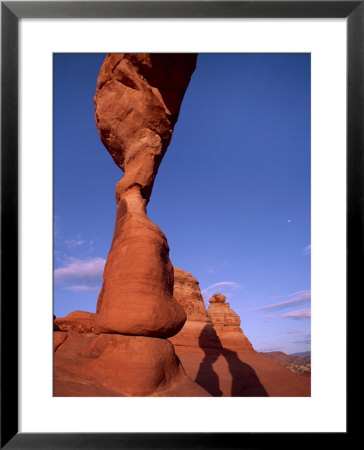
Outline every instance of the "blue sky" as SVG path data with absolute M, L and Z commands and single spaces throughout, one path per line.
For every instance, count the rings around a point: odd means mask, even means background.
M 196 68 L 185 96 L 172 140 L 158 172 L 148 209 L 148 215 L 167 236 L 172 264 L 193 274 L 199 281 L 205 300 L 217 292 L 225 294 L 230 305 L 241 317 L 243 331 L 258 351 L 282 351 L 290 353 L 310 350 L 310 120 L 310 54 L 199 54 Z M 123 174 L 110 157 L 100 140 L 95 126 L 93 101 L 97 76 L 105 54 L 54 54 L 54 312 L 58 318 L 78 309 L 94 312 L 102 278 L 102 270 L 112 239 L 115 215 L 114 188 Z

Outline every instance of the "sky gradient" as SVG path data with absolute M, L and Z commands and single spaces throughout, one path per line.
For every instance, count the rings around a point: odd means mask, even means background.
M 310 350 L 310 221 L 310 54 L 199 54 L 196 68 L 184 98 L 171 143 L 159 169 L 148 208 L 148 215 L 167 236 L 172 264 L 189 272 L 198 279 L 206 304 L 214 293 L 220 292 L 226 295 L 231 307 L 240 315 L 244 332 L 258 351 L 281 351 L 292 353 Z M 95 125 L 93 98 L 96 88 L 96 79 L 105 54 L 54 54 L 54 312 L 58 318 L 78 309 L 94 312 L 102 280 L 103 267 L 110 247 L 114 225 L 116 204 L 114 198 L 115 184 L 123 175 L 101 142 Z

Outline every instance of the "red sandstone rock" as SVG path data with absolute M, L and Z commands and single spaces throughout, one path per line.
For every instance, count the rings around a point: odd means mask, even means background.
M 68 337 L 58 349 L 54 356 L 54 377 L 55 395 L 65 396 L 74 391 L 74 385 L 83 385 L 82 396 L 92 396 L 103 390 L 121 396 L 210 396 L 207 392 L 188 377 L 174 351 L 173 346 L 167 339 L 111 334 L 104 334 L 98 335 L 90 334 L 68 333 Z
M 53 334 L 53 343 L 54 351 L 55 353 L 64 342 L 67 339 L 68 335 L 67 333 L 60 331 L 55 331 Z
M 104 270 L 104 280 L 97 307 L 96 327 L 98 332 L 116 332 L 126 334 L 145 336 L 168 337 L 178 333 L 187 318 L 183 309 L 173 297 L 173 267 L 169 259 L 169 249 L 167 241 L 164 235 L 155 224 L 148 219 L 144 211 L 140 213 L 135 206 L 141 198 L 138 191 L 131 191 L 118 204 L 114 237 Z
M 198 280 L 189 273 L 174 266 L 174 283 L 173 294 L 176 299 L 184 309 L 189 320 L 201 320 L 208 323 L 211 322 L 207 314 L 205 305 L 200 289 Z
M 212 326 L 210 318 L 208 317 L 197 279 L 189 273 L 178 268 L 174 267 L 174 283 L 173 296 L 184 309 L 187 315 L 187 320 L 180 332 L 169 339 L 175 345 L 179 345 L 196 347 L 217 348 L 221 348 L 221 344 Z
M 210 300 L 210 305 L 207 311 L 200 290 L 198 281 L 189 273 L 174 267 L 174 274 L 175 278 L 173 295 L 186 311 L 187 316 L 187 320 L 181 331 L 170 339 L 174 345 L 187 346 L 205 348 L 225 348 L 247 350 L 253 350 L 252 345 L 243 333 L 240 327 L 240 317 L 230 308 L 229 303 L 225 303 L 226 297 L 220 294 L 215 294 Z
M 122 192 L 134 185 L 138 185 L 141 190 L 143 198 L 149 199 L 155 177 L 160 163 L 169 144 L 185 92 L 196 65 L 197 54 L 173 54 L 169 53 L 157 54 L 132 54 L 112 53 L 105 58 L 98 77 L 95 98 L 95 117 L 98 130 L 102 141 L 112 156 L 116 164 L 125 172 L 125 177 L 118 183 L 117 195 L 121 196 Z
M 227 349 L 252 350 L 254 350 L 250 342 L 243 332 L 240 326 L 240 318 L 230 307 L 229 303 L 226 303 L 226 297 L 219 293 L 212 296 L 209 301 L 210 303 L 207 313 L 210 318 L 223 347 Z
M 102 288 L 99 296 L 95 324 L 96 332 L 112 332 L 143 336 L 171 337 L 181 329 L 186 319 L 184 310 L 173 297 L 173 268 L 169 259 L 169 248 L 166 238 L 159 228 L 147 218 L 146 209 L 159 165 L 170 141 L 183 97 L 196 63 L 196 54 L 111 54 L 106 57 L 99 74 L 95 99 L 95 118 L 101 139 L 116 163 L 126 173 L 118 183 L 116 189 L 117 210 L 114 236 L 105 267 Z
M 95 314 L 93 313 L 82 311 L 74 311 L 70 313 L 66 316 L 67 317 L 55 319 L 54 323 L 58 328 L 59 330 L 66 331 L 74 331 L 82 333 L 87 332 L 92 332 L 94 328 L 94 324 Z

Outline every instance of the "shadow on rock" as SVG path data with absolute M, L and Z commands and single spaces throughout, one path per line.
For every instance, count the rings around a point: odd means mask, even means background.
M 222 396 L 222 392 L 219 385 L 219 378 L 212 365 L 218 358 L 221 355 L 222 349 L 221 343 L 214 329 L 211 325 L 206 325 L 201 332 L 199 339 L 199 345 L 205 353 L 204 358 L 200 365 L 195 381 L 212 395 L 215 396 Z
M 259 380 L 254 370 L 250 366 L 239 359 L 237 353 L 228 349 L 223 349 L 222 353 L 228 363 L 229 369 L 232 378 L 231 395 L 232 396 L 264 397 L 269 395 Z
M 200 365 L 195 381 L 197 383 L 209 392 L 212 396 L 222 396 L 223 392 L 221 388 L 219 375 L 213 370 L 213 363 L 221 356 L 226 360 L 232 380 L 231 385 L 231 392 L 224 394 L 232 396 L 258 397 L 269 396 L 260 381 L 254 370 L 247 364 L 240 360 L 237 353 L 229 349 L 223 348 L 214 328 L 210 325 L 206 325 L 200 334 L 199 341 L 200 348 L 204 351 L 205 355 L 203 360 Z

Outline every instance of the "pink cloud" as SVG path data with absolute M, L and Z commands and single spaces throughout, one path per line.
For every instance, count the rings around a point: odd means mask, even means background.
M 55 283 L 69 283 L 76 282 L 83 284 L 86 282 L 92 282 L 101 281 L 105 263 L 105 259 L 98 257 L 89 260 L 75 259 L 71 260 L 66 266 L 58 268 L 54 271 L 54 279 Z
M 201 293 L 205 301 L 206 302 L 207 302 L 210 296 L 216 293 L 221 293 L 226 295 L 232 291 L 232 290 L 241 289 L 242 287 L 241 285 L 235 282 L 231 281 L 223 281 L 211 285 L 201 291 Z
M 76 292 L 96 292 L 100 290 L 100 286 L 88 285 L 72 285 L 68 287 L 65 288 L 67 289 Z
M 311 344 L 311 338 L 306 338 L 308 339 L 297 340 L 299 341 L 293 341 L 293 343 L 298 344 Z
M 305 308 L 303 309 L 297 310 L 288 312 L 281 315 L 280 317 L 285 318 L 290 318 L 296 320 L 303 320 L 310 319 L 311 315 L 311 309 L 309 308 Z
M 287 300 L 285 300 L 285 301 L 273 304 L 261 306 L 260 307 L 252 308 L 249 311 L 275 310 L 281 310 L 291 306 L 292 305 L 303 304 L 301 303 L 309 302 L 311 299 L 311 292 L 310 290 L 306 290 L 304 291 L 299 291 L 289 295 L 288 297 L 294 297 Z
M 78 247 L 82 246 L 85 242 L 84 240 L 80 239 L 72 239 L 70 240 L 66 240 L 64 241 L 65 245 L 66 245 L 70 248 Z
M 238 283 L 230 281 L 222 281 L 224 282 L 220 282 L 213 284 L 202 290 L 202 294 L 208 294 L 208 292 L 221 288 L 239 289 L 241 287 Z

